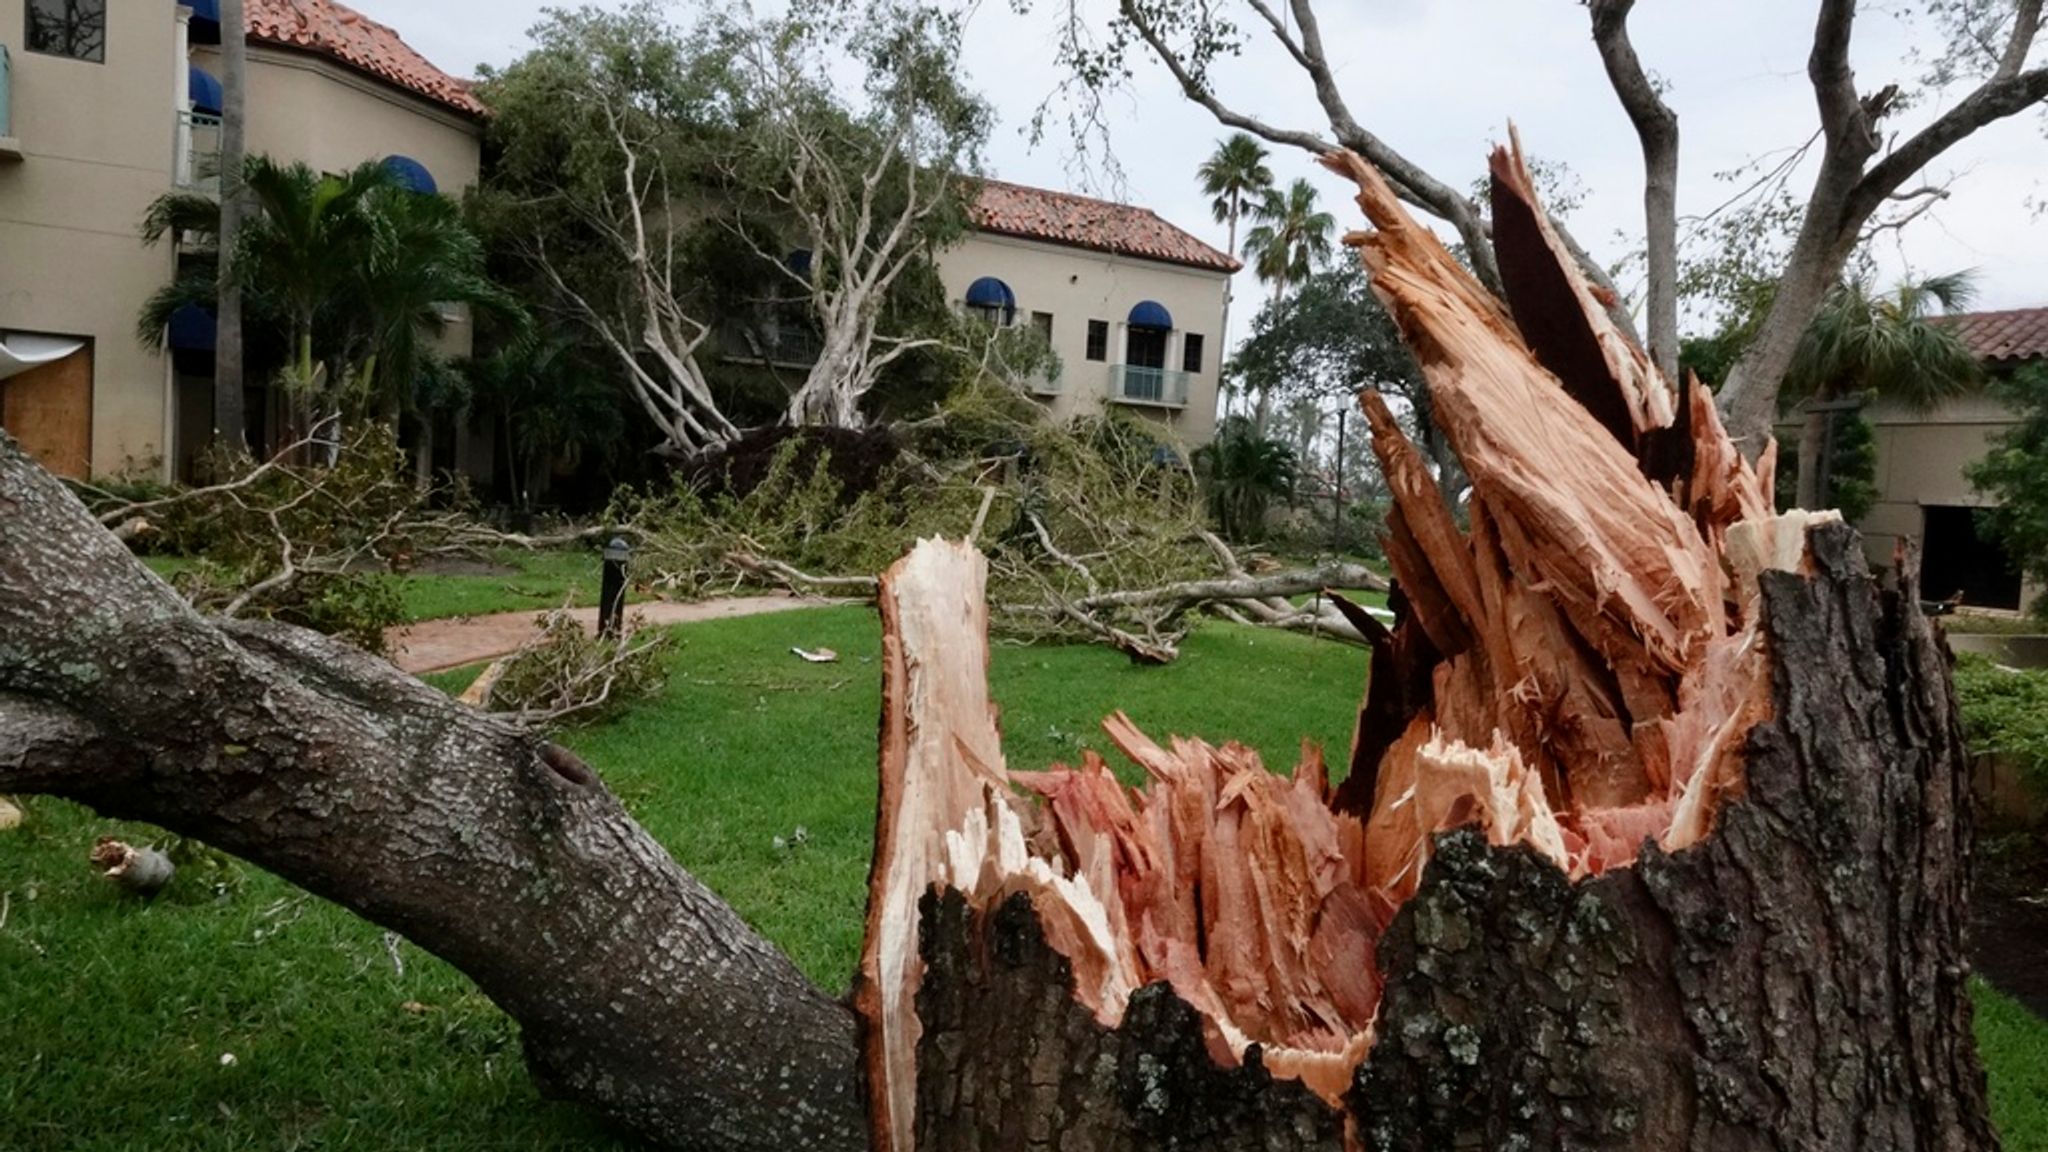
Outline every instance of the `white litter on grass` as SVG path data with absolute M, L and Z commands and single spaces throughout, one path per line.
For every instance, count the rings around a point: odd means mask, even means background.
M 794 646 L 791 651 L 800 658 L 809 663 L 818 664 L 837 663 L 840 658 L 837 652 L 828 648 L 821 648 L 814 651 Z

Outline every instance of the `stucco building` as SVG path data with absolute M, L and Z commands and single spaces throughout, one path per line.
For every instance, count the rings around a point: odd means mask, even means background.
M 1058 376 L 1031 385 L 1056 418 L 1120 406 L 1162 423 L 1181 442 L 1196 444 L 1212 438 L 1216 426 L 1224 303 L 1227 284 L 1240 263 L 1148 210 L 1070 194 L 991 180 L 982 183 L 971 211 L 972 233 L 937 258 L 940 275 L 954 301 L 998 324 L 1033 324 L 1048 337 L 1061 365 Z
M 134 331 L 146 299 L 174 277 L 180 253 L 168 244 L 144 247 L 139 226 L 151 202 L 173 188 L 218 191 L 219 35 L 217 0 L 0 0 L 0 424 L 54 470 L 70 475 L 172 470 L 210 437 L 212 318 L 196 312 L 171 325 L 169 355 L 149 352 Z M 325 171 L 341 171 L 370 160 L 385 160 L 418 190 L 458 194 L 478 179 L 483 110 L 462 83 L 425 60 L 394 31 L 330 0 L 244 0 L 248 40 L 247 148 Z M 264 387 L 250 391 L 251 436 L 260 444 L 274 414 Z M 445 350 L 466 353 L 470 334 L 458 313 Z
M 1987 455 L 1993 437 L 2014 425 L 2017 417 L 1992 394 L 1980 393 L 1952 399 L 1925 413 L 1889 403 L 1876 403 L 1863 412 L 1875 431 L 1878 499 L 1860 525 L 1873 560 L 1888 562 L 1900 538 L 1919 540 L 1923 547 L 1922 591 L 1928 599 L 1946 599 L 1959 594 L 1966 605 L 2017 610 L 2045 590 L 2027 585 L 2017 567 L 1998 545 L 1978 535 L 1975 512 L 1989 501 L 1970 486 L 1964 468 Z M 1957 315 L 1950 320 L 1994 376 L 2009 374 L 2026 365 L 2048 360 L 2048 307 Z

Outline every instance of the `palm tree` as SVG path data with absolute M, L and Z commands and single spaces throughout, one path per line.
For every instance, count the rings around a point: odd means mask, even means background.
M 1306 179 L 1298 179 L 1283 193 L 1276 191 L 1269 194 L 1256 209 L 1257 224 L 1246 237 L 1245 252 L 1260 280 L 1275 284 L 1275 299 L 1284 296 L 1288 285 L 1306 280 L 1331 253 L 1335 219 L 1331 214 L 1318 210 L 1318 192 Z
M 481 240 L 465 225 L 460 207 L 452 199 L 395 188 L 375 193 L 365 206 L 374 232 L 366 260 L 352 269 L 340 298 L 328 305 L 329 321 L 350 339 L 343 358 L 356 368 L 344 381 L 344 400 L 355 414 L 378 414 L 395 423 L 400 414 L 420 410 L 420 380 L 436 370 L 434 344 L 447 328 L 449 305 L 468 305 L 523 327 L 524 317 L 515 299 L 485 276 L 486 254 Z
M 1260 280 L 1274 285 L 1274 302 L 1284 299 L 1289 285 L 1306 282 L 1318 265 L 1330 257 L 1336 221 L 1331 214 L 1318 210 L 1316 188 L 1305 179 L 1298 179 L 1283 193 L 1271 191 L 1255 210 L 1259 222 L 1246 236 L 1245 253 Z M 1256 431 L 1263 437 L 1270 414 L 1270 397 L 1262 390 L 1255 418 Z
M 1297 459 L 1287 444 L 1263 437 L 1247 419 L 1237 415 L 1224 420 L 1213 442 L 1196 451 L 1193 462 L 1204 483 L 1211 510 L 1225 536 L 1240 540 L 1254 540 L 1261 534 L 1271 500 L 1292 492 L 1297 472 Z
M 514 304 L 484 276 L 484 252 L 452 202 L 411 192 L 382 164 L 372 161 L 341 175 L 321 175 L 303 163 L 282 165 L 263 155 L 246 160 L 241 183 L 249 216 L 223 277 L 202 263 L 151 297 L 139 322 L 139 332 L 149 345 L 160 348 L 169 314 L 183 304 L 212 301 L 222 282 L 249 295 L 251 315 L 260 310 L 284 328 L 291 352 L 282 377 L 295 431 L 307 431 L 307 404 L 322 423 L 341 417 L 345 406 L 394 415 L 410 403 L 417 378 L 429 368 L 431 338 L 446 324 L 441 307 L 455 303 L 516 312 Z M 173 233 L 217 238 L 222 225 L 220 205 L 208 196 L 172 192 L 153 203 L 144 221 L 144 238 L 151 243 Z
M 1268 151 L 1250 134 L 1239 132 L 1219 142 L 1216 152 L 1197 169 L 1204 193 L 1213 197 L 1212 208 L 1216 222 L 1227 224 L 1229 231 L 1228 252 L 1233 257 L 1238 256 L 1238 227 L 1248 205 L 1263 203 L 1274 191 L 1274 176 L 1267 164 Z
M 246 30 L 243 0 L 221 0 L 218 11 L 222 36 L 223 92 L 220 163 L 222 175 L 219 247 L 232 252 L 239 244 L 245 212 L 242 190 L 233 176 L 245 170 L 245 150 L 247 69 Z M 244 336 L 245 313 L 242 289 L 222 277 L 219 287 L 213 409 L 215 435 L 236 453 L 246 447 Z
M 1972 273 L 1960 272 L 1897 284 L 1890 292 L 1876 293 L 1863 280 L 1851 280 L 1834 288 L 1803 338 L 1785 382 L 1786 398 L 1806 402 L 1799 448 L 1797 494 L 1800 507 L 1819 508 L 1829 495 L 1821 490 L 1821 462 L 1830 412 L 1823 406 L 1863 391 L 1922 411 L 1981 383 L 1982 366 L 1953 326 L 1940 323 L 1939 315 L 1964 309 L 1976 293 Z
M 504 433 L 515 509 L 530 514 L 536 470 L 545 462 L 614 444 L 625 430 L 616 392 L 603 371 L 594 368 L 581 348 L 563 339 L 527 332 L 489 356 L 469 363 L 465 371 L 478 406 L 492 417 Z
M 1216 221 L 1228 226 L 1228 253 L 1233 259 L 1239 255 L 1238 236 L 1239 225 L 1248 206 L 1264 202 L 1274 191 L 1274 176 L 1266 161 L 1269 155 L 1265 147 L 1249 134 L 1240 132 L 1218 142 L 1217 151 L 1197 169 L 1204 193 L 1212 197 L 1212 209 Z M 1234 284 L 1226 284 L 1220 348 L 1229 348 L 1229 319 L 1234 296 Z

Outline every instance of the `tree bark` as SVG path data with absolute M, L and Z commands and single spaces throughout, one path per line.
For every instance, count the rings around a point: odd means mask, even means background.
M 213 432 L 231 452 L 241 452 L 247 448 L 245 425 L 243 295 L 231 264 L 242 234 L 247 205 L 242 185 L 246 146 L 247 57 L 244 0 L 220 0 L 219 15 L 222 41 L 223 91 L 221 138 L 221 220 L 217 239 L 220 262 L 213 404 Z
M 851 1014 L 819 991 L 637 826 L 594 771 L 563 750 L 458 704 L 379 660 L 315 634 L 279 625 L 204 620 L 94 522 L 76 498 L 0 435 L 0 792 L 57 794 L 118 818 L 145 820 L 235 853 L 408 938 L 462 970 L 521 1025 L 527 1064 L 544 1091 L 578 1101 L 657 1144 L 690 1150 L 864 1148 Z
M 1973 1040 L 1963 937 L 1971 844 L 1964 755 L 1943 646 L 1919 608 L 1911 558 L 1890 581 L 1871 577 L 1856 534 L 1836 517 L 1772 513 L 1768 487 L 1738 454 L 1701 393 L 1674 394 L 1639 350 L 1611 344 L 1604 312 L 1536 211 L 1496 232 L 1510 297 L 1557 280 L 1579 314 L 1517 300 L 1514 313 L 1580 333 L 1522 332 L 1356 157 L 1336 157 L 1381 233 L 1360 239 L 1376 286 L 1413 345 L 1474 486 L 1469 533 L 1454 523 L 1384 401 L 1369 396 L 1367 412 L 1398 511 L 1388 550 L 1403 594 L 1392 634 L 1360 615 L 1376 653 L 1347 783 L 1333 792 L 1311 749 L 1290 781 L 1265 773 L 1246 749 L 1148 741 L 1120 716 L 1105 727 L 1150 782 L 1126 791 L 1099 759 L 1037 775 L 1008 772 L 983 689 L 979 569 L 954 546 L 927 543 L 883 579 L 886 666 L 881 830 L 890 878 L 871 892 L 869 954 L 895 960 L 864 968 L 870 1097 L 891 1102 L 876 1146 L 889 1152 L 1332 1148 L 1401 1152 L 1456 1148 L 1995 1149 Z M 1497 204 L 1515 202 L 1528 182 L 1518 154 L 1496 157 Z
M 1996 1149 L 1974 1049 L 1963 939 L 1971 842 L 1964 756 L 1943 645 L 1919 610 L 1913 570 L 1881 583 L 1868 574 L 1855 533 L 1839 523 L 1812 532 L 1813 578 L 1766 572 L 1763 598 L 1776 718 L 1752 731 L 1744 752 L 1749 796 L 1725 809 L 1712 836 L 1682 853 L 1649 848 L 1639 865 L 1576 885 L 1527 850 L 1490 847 L 1466 832 L 1441 842 L 1423 886 L 1381 945 L 1389 982 L 1379 1028 L 1384 1041 L 1361 1071 L 1351 1102 L 1375 1152 L 1478 1146 L 1747 1149 Z

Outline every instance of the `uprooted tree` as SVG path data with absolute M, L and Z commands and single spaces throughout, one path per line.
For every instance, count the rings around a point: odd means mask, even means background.
M 1618 331 L 1536 207 L 1518 154 L 1495 159 L 1494 239 L 1508 304 L 1483 290 L 1360 160 L 1339 156 L 1377 230 L 1356 240 L 1431 385 L 1435 413 L 1471 479 L 1470 529 L 1457 528 L 1416 451 L 1381 404 L 1366 405 L 1396 500 L 1388 544 L 1404 596 L 1397 625 L 1378 631 L 1347 776 L 1338 784 L 1312 748 L 1290 778 L 1267 773 L 1244 747 L 1153 741 L 1119 717 L 1107 729 L 1149 782 L 1126 790 L 1099 759 L 1035 774 L 1007 770 L 988 692 L 984 562 L 966 545 L 926 542 L 884 576 L 880 802 L 864 955 L 851 1007 L 827 999 L 634 825 L 591 767 L 330 641 L 279 625 L 204 620 L 125 555 L 60 486 L 0 442 L 0 789 L 58 794 L 207 840 L 359 911 L 457 964 L 519 1022 L 535 1078 L 660 1144 L 699 1149 L 1439 1149 L 1449 1147 L 1992 1149 L 1961 953 L 1970 845 L 1960 740 L 1943 649 L 1916 605 L 1910 562 L 1893 578 L 1870 574 L 1852 532 L 1830 516 L 1772 515 L 1769 478 L 1737 453 L 1703 390 L 1670 385 Z

